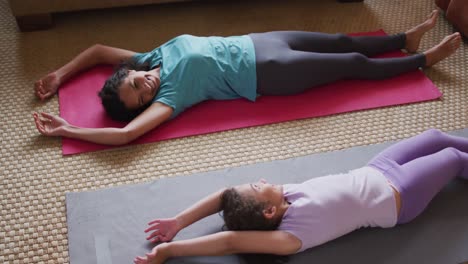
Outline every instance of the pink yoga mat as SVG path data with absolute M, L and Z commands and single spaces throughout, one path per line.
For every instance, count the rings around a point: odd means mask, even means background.
M 330 115 L 340 113 L 373 108 L 417 102 L 435 99 L 441 96 L 440 91 L 421 71 L 417 70 L 391 79 L 377 81 L 357 80 L 346 80 L 314 88 L 303 94 L 291 96 L 260 96 L 255 103 L 242 99 L 223 101 L 206 101 L 187 110 L 175 118 L 151 131 L 130 144 L 139 144 L 240 128 L 262 125 L 292 120 Z M 100 103 L 97 93 L 101 88 L 105 80 L 112 73 L 112 68 L 108 66 L 98 66 L 75 77 L 63 85 L 59 91 L 60 115 L 71 124 L 86 127 L 124 127 L 124 123 L 112 121 L 106 114 Z M 105 146 L 67 138 L 63 138 L 63 154 L 67 155 L 112 148 L 112 146 Z M 392 57 L 405 56 L 403 52 L 392 52 L 379 57 Z M 354 34 L 352 35 L 385 35 L 384 31 L 380 31 Z

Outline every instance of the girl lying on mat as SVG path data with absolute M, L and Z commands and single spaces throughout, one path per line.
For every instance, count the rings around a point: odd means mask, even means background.
M 130 122 L 123 128 L 84 128 L 71 125 L 64 119 L 45 113 L 34 113 L 35 124 L 40 133 L 49 136 L 62 136 L 84 140 L 102 144 L 118 145 L 130 142 L 156 127 L 160 124 L 176 116 L 189 107 L 208 99 L 225 100 L 243 97 L 254 102 L 258 95 L 288 95 L 300 93 L 310 88 L 343 79 L 381 79 L 388 78 L 423 67 L 431 66 L 455 52 L 460 45 L 461 39 L 459 32 L 446 37 L 437 45 L 421 54 L 406 57 L 373 59 L 367 57 L 394 50 L 406 49 L 409 53 L 416 52 L 423 35 L 435 26 L 438 12 L 434 11 L 426 21 L 404 33 L 388 36 L 360 36 L 352 37 L 341 34 L 329 34 L 294 31 L 283 31 L 260 33 L 230 37 L 199 37 L 184 35 L 175 38 L 150 52 L 142 53 L 99 45 L 95 45 L 81 53 L 70 62 L 36 82 L 35 89 L 36 95 L 42 100 L 52 96 L 63 82 L 76 73 L 97 64 L 120 64 L 113 75 L 106 81 L 99 95 L 107 112 L 113 119 Z
M 446 184 L 457 176 L 468 180 L 468 139 L 446 134 L 438 130 L 432 129 L 421 134 L 394 144 L 377 155 L 365 166 L 347 173 L 311 179 L 300 184 L 272 185 L 263 180 L 255 183 L 241 185 L 219 191 L 201 200 L 175 217 L 167 219 L 157 219 L 149 223 L 147 240 L 154 242 L 169 242 L 182 229 L 207 216 L 222 211 L 226 227 L 231 230 L 192 239 L 159 244 L 144 257 L 135 257 L 135 264 L 150 263 L 162 263 L 168 258 L 177 256 L 220 255 L 239 253 L 263 253 L 285 255 L 296 253 L 325 243 L 362 227 L 377 227 L 388 228 L 411 221 L 423 211 L 431 200 Z

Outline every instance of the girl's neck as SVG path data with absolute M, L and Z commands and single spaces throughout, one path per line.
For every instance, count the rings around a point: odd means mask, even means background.
M 287 198 L 285 198 L 282 204 L 277 208 L 278 216 L 279 217 L 282 219 L 284 215 L 288 209 L 290 205 L 290 203 L 285 199 Z

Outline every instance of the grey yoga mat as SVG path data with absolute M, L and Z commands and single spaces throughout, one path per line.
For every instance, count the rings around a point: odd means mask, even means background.
M 359 147 L 333 152 L 317 154 L 296 158 L 185 176 L 162 179 L 143 184 L 124 186 L 89 192 L 67 193 L 66 198 L 70 264 L 106 264 L 131 263 L 134 257 L 148 252 L 154 245 L 147 243 L 143 230 L 147 227 L 147 222 L 155 218 L 171 217 L 205 196 L 223 187 L 256 181 L 260 178 L 264 178 L 273 183 L 298 183 L 311 178 L 342 172 L 363 166 L 374 155 L 393 143 L 388 143 Z M 259 255 L 236 255 L 216 257 L 188 257 L 172 259 L 165 263 L 345 263 L 444 263 L 461 263 L 468 260 L 468 182 L 461 180 L 455 180 L 437 195 L 423 214 L 410 223 L 389 229 L 371 228 L 358 230 L 335 240 L 301 253 L 286 257 Z M 224 223 L 219 215 L 212 215 L 183 230 L 176 236 L 175 240 L 186 239 L 221 231 Z M 468 137 L 468 129 L 452 133 Z

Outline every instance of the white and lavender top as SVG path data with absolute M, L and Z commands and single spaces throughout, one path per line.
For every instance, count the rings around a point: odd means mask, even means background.
M 290 204 L 278 229 L 290 233 L 302 241 L 302 246 L 298 252 L 314 247 L 339 237 L 362 227 L 379 227 L 386 228 L 395 226 L 397 222 L 397 212 L 396 203 L 393 191 L 384 175 L 376 169 L 369 167 L 365 167 L 345 173 L 314 178 L 299 184 L 287 184 L 283 186 L 284 197 Z

